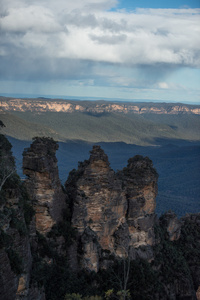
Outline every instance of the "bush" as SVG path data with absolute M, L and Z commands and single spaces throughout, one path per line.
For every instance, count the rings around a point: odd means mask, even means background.
M 25 235 L 27 234 L 27 230 L 26 225 L 23 220 L 24 219 L 20 219 L 17 215 L 16 211 L 14 209 L 10 208 L 11 213 L 11 217 L 10 226 L 13 228 L 17 229 L 20 235 Z
M 30 203 L 30 199 L 27 191 L 24 185 L 22 184 L 20 187 L 21 195 L 19 203 L 19 207 L 21 207 L 23 211 L 24 215 L 25 222 L 27 226 L 29 226 L 32 219 L 35 214 L 35 212 L 31 204 Z
M 5 247 L 9 247 L 10 244 L 12 239 L 11 239 L 10 235 L 9 235 L 6 233 L 0 228 L 0 249 L 4 248 Z
M 11 268 L 14 273 L 18 275 L 22 273 L 23 271 L 22 259 L 18 253 L 16 251 L 11 248 L 10 248 L 6 250 L 10 263 Z
M 79 294 L 71 293 L 73 294 L 66 294 L 65 296 L 65 300 L 81 300 L 82 298 L 83 297 Z

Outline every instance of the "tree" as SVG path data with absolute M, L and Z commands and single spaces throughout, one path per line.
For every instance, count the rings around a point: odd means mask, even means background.
M 0 134 L 0 193 L 2 189 L 7 180 L 16 172 L 15 166 L 14 159 L 12 156 L 11 147 L 12 147 L 10 143 L 4 135 Z M 4 123 L 0 120 L 0 128 L 1 128 L 5 127 Z
M 115 267 L 112 269 L 111 267 L 111 283 L 114 283 L 116 292 L 112 289 L 108 290 L 105 294 L 105 298 L 108 299 L 116 299 L 123 300 L 130 299 L 130 290 L 128 289 L 128 285 L 130 277 L 130 266 L 131 262 L 129 250 L 125 249 L 125 247 L 123 247 L 125 255 L 124 257 L 117 260 L 117 264 L 115 269 Z
M 8 179 L 8 178 L 12 176 L 16 171 L 14 166 L 10 164 L 7 164 L 7 162 L 5 160 L 1 159 L 0 164 L 0 193 L 4 185 Z
M 5 127 L 4 123 L 0 120 L 0 126 L 1 128 Z

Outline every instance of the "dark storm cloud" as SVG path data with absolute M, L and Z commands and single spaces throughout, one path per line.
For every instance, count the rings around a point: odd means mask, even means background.
M 12 80 L 14 79 L 18 81 L 23 80 L 40 81 L 57 80 L 61 80 L 65 79 L 74 80 L 85 78 L 92 72 L 92 63 L 87 61 L 63 58 L 48 58 L 36 56 L 34 57 L 30 55 L 26 52 L 22 52 L 17 56 L 15 55 L 11 56 L 12 50 L 9 56 L 4 57 L 3 60 L 0 56 L 0 80 Z

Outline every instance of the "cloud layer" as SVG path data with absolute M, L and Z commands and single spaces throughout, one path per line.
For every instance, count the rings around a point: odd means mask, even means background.
M 142 86 L 151 84 L 156 77 L 163 77 L 176 68 L 185 67 L 200 68 L 200 62 L 200 9 L 137 9 L 133 11 L 119 10 L 112 10 L 118 3 L 114 0 L 72 0 L 59 0 L 55 1 L 49 0 L 0 0 L 1 13 L 0 18 L 0 80 L 48 80 L 52 79 L 98 81 L 99 85 L 106 81 L 107 85 L 136 86 L 140 86 L 140 82 L 131 77 L 116 74 L 116 70 L 111 72 L 113 67 L 143 70 L 146 76 L 152 76 L 152 80 L 140 79 Z M 157 84 L 158 88 L 167 89 L 168 85 L 161 79 Z

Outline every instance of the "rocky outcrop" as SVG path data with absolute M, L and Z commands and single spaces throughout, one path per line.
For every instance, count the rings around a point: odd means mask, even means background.
M 162 217 L 160 221 L 161 226 L 165 227 L 167 231 L 168 235 L 170 241 L 175 241 L 179 239 L 180 238 L 182 222 L 180 221 L 174 212 L 170 211 L 168 212 L 166 212 Z
M 153 166 L 152 162 L 148 157 L 144 158 L 138 155 L 128 160 L 128 164 L 119 175 L 122 181 L 126 195 L 127 203 L 127 207 L 128 205 L 126 216 L 130 234 L 131 238 L 131 243 L 134 248 L 141 246 L 152 245 L 154 244 L 154 234 L 153 229 L 155 218 L 154 212 L 156 207 L 157 183 L 158 176 Z
M 197 300 L 200 300 L 200 285 L 196 293 Z
M 122 171 L 114 172 L 111 168 L 107 156 L 99 146 L 94 146 L 89 159 L 79 164 L 78 169 L 71 172 L 65 185 L 67 196 L 62 190 L 58 175 L 57 162 L 55 155 L 57 143 L 48 138 L 36 138 L 30 147 L 24 151 L 24 173 L 27 177 L 23 184 L 15 172 L 11 175 L 0 190 L 0 295 L 3 300 L 29 300 L 64 299 L 66 292 L 75 293 L 79 290 L 79 284 L 84 285 L 88 282 L 98 294 L 103 296 L 108 289 L 102 282 L 106 278 L 119 279 L 120 283 L 115 287 L 117 291 L 123 287 L 121 279 L 130 273 L 125 290 L 129 289 L 132 299 L 182 299 L 199 300 L 200 272 L 199 253 L 200 245 L 200 214 L 187 215 L 179 220 L 173 212 L 167 212 L 158 219 L 154 212 L 156 204 L 157 184 L 158 176 L 149 158 L 138 155 L 128 160 L 128 165 Z M 0 136 L 0 162 L 6 160 L 8 164 L 14 165 L 14 160 L 10 151 L 11 146 L 5 137 Z M 66 196 L 68 205 L 63 217 L 63 210 L 66 206 L 65 201 Z M 81 290 L 87 295 L 88 290 L 80 286 Z M 112 279 L 109 288 L 114 289 Z M 1 180 L 3 172 L 1 167 L 0 172 Z M 128 273 L 124 272 L 129 269 Z
M 37 286 L 40 279 L 40 272 L 35 265 L 39 260 L 40 265 L 44 265 L 52 261 L 47 252 L 44 257 L 40 255 L 44 251 L 42 247 L 48 248 L 48 241 L 45 237 L 51 230 L 53 226 L 63 219 L 62 211 L 66 207 L 65 200 L 65 195 L 62 190 L 58 175 L 57 161 L 55 154 L 57 147 L 57 143 L 50 139 L 46 138 L 36 138 L 30 147 L 24 151 L 24 174 L 28 175 L 23 185 L 18 176 L 14 173 L 6 181 L 0 194 L 0 278 L 0 294 L 3 300 L 45 300 L 44 286 Z M 7 156 L 9 161 L 14 166 L 14 160 L 10 151 L 11 146 L 4 136 L 0 136 L 0 141 L 5 149 L 1 149 L 0 143 L 0 162 L 5 160 Z M 54 243 L 57 247 L 56 252 L 60 256 L 64 238 L 62 236 L 55 239 Z
M 154 245 L 154 232 L 153 228 L 155 216 L 154 212 L 155 208 L 155 199 L 157 191 L 157 180 L 158 176 L 149 159 L 138 156 L 129 160 L 127 168 L 120 172 L 116 173 L 110 168 L 107 156 L 99 146 L 94 146 L 90 156 L 89 160 L 79 164 L 79 169 L 71 174 L 65 186 L 69 196 L 72 200 L 73 204 L 72 215 L 72 225 L 77 228 L 79 234 L 80 244 L 82 251 L 82 266 L 90 270 L 98 271 L 101 257 L 101 253 L 106 252 L 121 257 L 125 257 L 130 254 L 133 258 L 136 254 L 136 249 L 140 246 L 148 247 Z M 150 259 L 153 254 L 146 251 L 147 258 Z M 137 254 L 142 256 L 141 250 L 138 250 Z
M 153 103 L 116 103 L 112 102 L 100 101 L 94 103 L 90 101 L 72 101 L 68 100 L 48 99 L 39 98 L 35 99 L 21 99 L 0 97 L 0 102 L 2 111 L 19 111 L 23 112 L 27 111 L 38 112 L 63 112 L 67 113 L 78 112 L 85 112 L 98 114 L 108 112 L 106 113 L 115 112 L 121 113 L 128 114 L 126 113 L 145 114 L 145 113 L 162 114 L 193 114 L 200 115 L 200 107 L 197 105 L 194 106 L 182 104 L 171 104 L 167 105 L 164 103 L 157 104 Z
M 37 231 L 44 235 L 48 233 L 51 229 L 53 225 L 62 220 L 62 212 L 66 205 L 65 202 L 65 196 L 62 190 L 61 184 L 59 178 L 58 172 L 57 161 L 55 154 L 58 147 L 57 143 L 49 138 L 36 138 L 29 148 L 24 150 L 23 157 L 23 172 L 27 177 L 26 182 L 26 186 L 31 198 L 35 212 L 35 217 L 36 227 Z
M 33 288 L 31 284 L 32 255 L 31 248 L 30 225 L 34 213 L 27 195 L 25 194 L 23 186 L 15 171 L 9 175 L 4 183 L 0 192 L 0 298 L 6 300 L 26 300 L 31 299 L 30 295 L 31 295 Z M 15 170 L 14 159 L 11 152 L 11 146 L 7 139 L 4 136 L 0 135 L 0 166 L 1 164 L 0 176 L 2 181 L 2 175 L 8 171 L 4 169 L 2 162 L 4 162 L 10 171 L 11 164 L 14 171 Z M 45 299 L 44 293 L 39 291 L 38 287 L 34 287 L 34 291 L 35 299 Z M 34 234 L 35 230 L 33 225 L 32 232 Z

